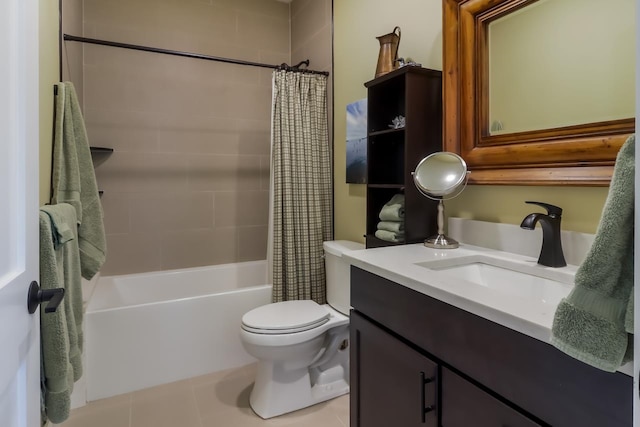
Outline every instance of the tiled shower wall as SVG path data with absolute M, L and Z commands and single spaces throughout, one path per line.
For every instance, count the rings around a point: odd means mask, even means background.
M 162 270 L 261 259 L 266 258 L 270 137 L 271 70 L 84 44 L 84 112 L 91 145 L 114 148 L 114 152 L 96 168 L 98 185 L 104 192 L 102 199 L 108 243 L 108 259 L 102 270 L 103 275 Z M 290 61 L 289 5 L 274 0 L 84 0 L 84 36 L 122 42 L 274 64 Z
M 333 79 L 332 70 L 333 65 L 332 42 L 332 0 L 294 0 L 291 4 L 291 63 L 296 64 L 305 59 L 310 59 L 310 69 L 331 72 L 328 81 L 327 90 L 328 94 L 329 122 L 330 135 L 332 135 L 332 116 L 331 112 L 333 103 L 332 99 L 333 89 L 332 83 Z M 346 114 L 346 112 L 339 113 L 337 114 Z

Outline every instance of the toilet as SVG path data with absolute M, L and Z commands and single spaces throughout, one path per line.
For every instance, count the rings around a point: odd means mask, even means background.
M 242 317 L 241 340 L 246 351 L 258 360 L 255 383 L 250 395 L 250 405 L 254 412 L 265 419 L 307 407 L 331 399 L 349 392 L 349 348 L 350 266 L 341 256 L 347 251 L 365 249 L 363 244 L 347 241 L 329 241 L 324 243 L 328 305 L 320 305 L 311 300 L 290 301 L 268 304 L 249 311 Z

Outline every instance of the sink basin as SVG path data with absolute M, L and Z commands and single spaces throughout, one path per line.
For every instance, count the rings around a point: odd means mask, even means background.
M 556 305 L 573 289 L 574 273 L 566 270 L 545 268 L 532 263 L 515 262 L 503 259 L 480 255 L 471 256 L 418 263 L 416 265 L 437 271 L 443 276 L 465 281 L 510 295 L 535 300 L 543 303 Z

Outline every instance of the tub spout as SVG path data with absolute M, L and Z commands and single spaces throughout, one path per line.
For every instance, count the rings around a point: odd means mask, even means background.
M 547 210 L 548 214 L 536 213 L 531 213 L 524 218 L 520 226 L 524 229 L 530 230 L 534 230 L 537 223 L 540 222 L 543 232 L 543 241 L 538 263 L 542 265 L 553 267 L 562 267 L 566 266 L 566 262 L 563 253 L 561 238 L 561 219 L 562 209 L 556 206 L 538 202 L 527 201 L 524 203 L 535 204 L 543 207 Z

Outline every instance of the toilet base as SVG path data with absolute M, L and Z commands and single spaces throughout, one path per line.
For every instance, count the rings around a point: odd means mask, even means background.
M 284 370 L 282 366 L 269 362 L 260 362 L 258 366 L 255 384 L 250 396 L 250 405 L 253 411 L 262 418 L 266 419 L 305 408 L 330 399 L 349 393 L 348 374 L 340 364 L 321 372 L 317 368 L 288 371 Z M 275 377 L 279 381 L 274 381 Z
M 330 350 L 331 356 L 327 358 L 321 358 L 309 367 L 299 367 L 286 362 L 262 361 L 258 362 L 255 384 L 250 396 L 250 405 L 254 412 L 262 418 L 266 419 L 304 408 L 349 393 L 349 352 L 347 347 Z M 348 338 L 348 330 L 346 327 L 339 332 L 335 330 L 330 340 L 340 342 Z

